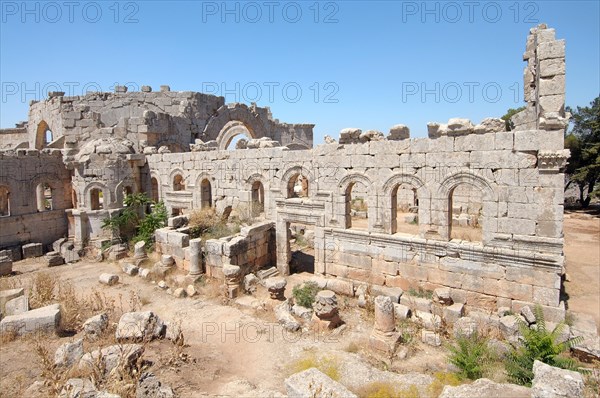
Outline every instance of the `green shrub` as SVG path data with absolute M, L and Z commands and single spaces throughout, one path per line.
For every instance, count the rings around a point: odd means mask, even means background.
M 145 193 L 134 193 L 136 194 L 126 195 L 124 199 L 124 207 L 119 214 L 105 218 L 102 223 L 102 228 L 111 231 L 115 237 L 118 237 L 124 241 L 130 240 L 134 243 L 142 240 L 146 242 L 148 250 L 152 250 L 152 246 L 155 230 L 165 226 L 167 221 L 167 211 L 163 202 L 154 203 L 149 199 Z M 145 210 L 148 204 L 153 204 L 152 210 L 149 214 L 145 214 Z M 129 233 L 132 229 L 133 234 Z
M 482 377 L 485 367 L 492 358 L 492 354 L 489 348 L 487 339 L 476 332 L 470 336 L 460 335 L 456 340 L 456 344 L 448 347 L 450 354 L 448 358 L 449 362 L 460 369 L 459 375 L 464 378 L 475 380 Z
M 307 281 L 301 285 L 295 285 L 292 291 L 295 303 L 301 306 L 308 308 L 312 308 L 312 304 L 314 303 L 316 295 L 320 289 L 316 283 L 311 281 Z
M 510 350 L 505 366 L 509 380 L 515 383 L 527 386 L 531 385 L 533 377 L 533 366 L 535 359 L 552 366 L 572 370 L 577 370 L 576 362 L 572 359 L 565 356 L 564 353 L 574 346 L 582 341 L 582 337 L 570 338 L 563 342 L 556 341 L 566 326 L 564 322 L 559 323 L 552 331 L 547 330 L 542 308 L 538 305 L 533 310 L 536 320 L 536 328 L 532 329 L 521 318 L 517 318 L 519 325 L 520 332 L 523 337 L 519 344 Z

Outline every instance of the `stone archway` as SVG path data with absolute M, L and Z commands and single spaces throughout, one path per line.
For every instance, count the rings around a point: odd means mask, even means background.
M 254 132 L 247 125 L 240 121 L 230 121 L 220 131 L 216 140 L 218 145 L 218 150 L 227 150 L 235 137 L 240 135 L 244 136 L 248 139 L 252 139 L 256 138 Z

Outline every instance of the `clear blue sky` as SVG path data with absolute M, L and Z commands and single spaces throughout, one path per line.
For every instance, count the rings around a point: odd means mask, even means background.
M 1 127 L 13 127 L 15 122 L 26 120 L 29 100 L 44 98 L 47 91 L 66 91 L 80 96 L 86 89 L 112 91 L 114 84 L 151 85 L 157 91 L 163 83 L 178 91 L 204 91 L 226 96 L 226 102 L 256 102 L 261 106 L 271 106 L 274 117 L 289 123 L 315 123 L 315 143 L 320 143 L 325 133 L 337 137 L 341 128 L 352 127 L 388 132 L 392 125 L 400 123 L 410 126 L 412 137 L 425 136 L 427 121 L 445 122 L 451 117 L 467 117 L 477 124 L 483 117 L 503 115 L 507 109 L 522 106 L 522 57 L 529 28 L 543 22 L 556 29 L 557 37 L 567 39 L 567 106 L 586 105 L 600 93 L 600 1 L 458 1 L 454 2 L 392 1 L 262 1 L 255 2 L 189 1 L 110 1 L 38 2 L 2 1 L 0 51 Z

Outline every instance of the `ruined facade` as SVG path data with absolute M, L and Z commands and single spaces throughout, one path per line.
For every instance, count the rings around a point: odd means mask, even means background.
M 269 109 L 240 104 L 224 105 L 223 98 L 191 92 L 172 92 L 165 88 L 156 94 L 146 87 L 140 92 L 93 93 L 80 98 L 50 92 L 50 99 L 32 104 L 27 124 L 2 134 L 10 135 L 13 148 L 0 156 L 0 203 L 10 202 L 10 209 L 3 212 L 0 248 L 35 241 L 47 243 L 67 234 L 80 247 L 102 237 L 101 220 L 122 207 L 125 193 L 144 191 L 152 198 L 163 200 L 173 216 L 204 207 L 215 207 L 218 212 L 244 207 L 275 223 L 272 238 L 265 234 L 253 251 L 275 246 L 277 268 L 282 276 L 290 273 L 290 224 L 300 223 L 314 230 L 314 272 L 343 279 L 404 288 L 449 286 L 455 302 L 486 308 L 506 307 L 517 308 L 527 303 L 539 303 L 549 312 L 565 313 L 560 294 L 563 265 L 563 168 L 569 155 L 562 145 L 567 116 L 564 112 L 564 41 L 554 38 L 554 30 L 541 25 L 530 32 L 524 57 L 528 64 L 524 72 L 526 109 L 513 118 L 515 129 L 505 132 L 503 120 L 487 119 L 475 126 L 465 119 L 451 119 L 447 124 L 429 123 L 427 138 L 410 139 L 406 126 L 394 126 L 387 137 L 377 132 L 344 129 L 338 142 L 331 139 L 313 149 L 311 124 L 285 124 L 272 119 Z M 192 257 L 185 232 L 173 227 L 157 233 L 158 248 L 168 250 L 170 231 L 179 244 L 178 266 L 188 269 L 193 256 L 206 273 L 222 278 L 223 257 L 244 266 L 246 245 L 237 244 L 252 237 L 216 240 L 207 244 L 208 252 L 200 261 L 196 252 Z M 51 174 L 51 212 L 40 211 L 33 186 L 46 171 Z M 43 229 L 13 234 L 57 212 L 47 239 Z M 460 236 L 452 231 L 468 225 L 480 228 L 475 236 Z M 232 150 L 226 150 L 238 135 L 247 136 Z M 406 203 L 407 214 L 400 216 L 400 202 Z M 231 260 L 234 242 L 240 255 Z M 254 251 L 252 261 L 264 264 Z M 400 225 L 405 218 L 409 227 Z

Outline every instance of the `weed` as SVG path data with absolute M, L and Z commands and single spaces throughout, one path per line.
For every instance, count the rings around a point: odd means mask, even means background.
M 428 391 L 430 396 L 435 397 L 439 396 L 446 385 L 455 386 L 460 385 L 462 382 L 461 378 L 457 375 L 453 373 L 447 372 L 437 372 L 433 375 L 435 380 L 428 386 Z
M 425 288 L 419 287 L 416 289 L 411 287 L 408 292 L 409 295 L 412 296 L 420 298 L 432 299 L 433 295 L 433 291 L 424 289 Z
M 523 319 L 517 318 L 520 332 L 523 337 L 519 345 L 515 347 L 509 353 L 505 366 L 510 381 L 519 384 L 529 386 L 533 378 L 533 364 L 535 360 L 538 360 L 552 366 L 572 370 L 576 370 L 576 364 L 574 360 L 565 356 L 564 353 L 574 346 L 582 341 L 582 337 L 571 338 L 563 342 L 556 341 L 566 326 L 564 322 L 559 323 L 551 332 L 546 327 L 543 311 L 540 305 L 536 305 L 533 311 L 536 318 L 536 328 L 531 329 Z
M 308 308 L 312 308 L 316 296 L 320 289 L 316 283 L 311 281 L 307 281 L 301 285 L 295 285 L 292 291 L 295 303 L 303 307 Z
M 490 362 L 493 356 L 489 348 L 488 340 L 476 332 L 470 336 L 462 335 L 457 337 L 455 345 L 449 345 L 448 348 L 450 352 L 448 359 L 450 363 L 460 369 L 459 375 L 464 378 L 475 380 L 483 376 L 484 369 L 488 362 Z
M 307 352 L 304 356 L 290 364 L 288 368 L 290 374 L 298 373 L 311 368 L 316 368 L 334 380 L 338 381 L 340 377 L 339 370 L 339 362 L 336 357 L 326 356 L 317 357 L 313 352 Z
M 398 386 L 389 382 L 377 381 L 368 384 L 362 387 L 357 391 L 357 395 L 362 398 L 420 398 L 420 394 L 416 386 L 412 385 L 405 387 Z

